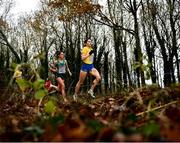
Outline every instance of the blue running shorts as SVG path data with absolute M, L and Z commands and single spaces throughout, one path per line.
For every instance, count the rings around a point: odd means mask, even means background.
M 83 63 L 81 67 L 81 71 L 88 72 L 90 72 L 94 67 L 94 65 L 92 64 L 87 64 Z

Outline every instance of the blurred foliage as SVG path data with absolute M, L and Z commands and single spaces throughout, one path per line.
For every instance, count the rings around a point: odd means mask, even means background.
M 159 136 L 160 131 L 160 127 L 158 123 L 156 123 L 153 121 L 151 122 L 145 123 L 145 125 L 143 125 L 140 129 L 140 130 L 145 136 L 146 137 Z
M 92 128 L 94 132 L 98 132 L 105 126 L 103 124 L 96 120 L 89 120 L 87 124 L 88 127 Z
M 53 9 L 58 9 L 59 16 L 59 20 L 64 21 L 72 21 L 73 19 L 81 17 L 88 14 L 96 14 L 101 8 L 102 7 L 98 4 L 93 4 L 91 1 L 87 0 L 79 0 L 81 1 L 73 0 L 51 0 L 49 3 L 49 7 L 51 7 Z
M 52 100 L 48 101 L 47 103 L 45 103 L 44 107 L 45 105 L 45 112 L 46 112 L 50 114 L 54 112 L 56 108 L 56 107 Z

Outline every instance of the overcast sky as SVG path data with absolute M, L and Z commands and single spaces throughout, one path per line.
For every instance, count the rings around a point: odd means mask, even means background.
M 11 12 L 16 16 L 14 17 L 18 17 L 19 15 L 33 11 L 36 11 L 34 10 L 38 9 L 38 5 L 40 0 L 14 0 L 15 2 L 15 8 L 14 6 Z

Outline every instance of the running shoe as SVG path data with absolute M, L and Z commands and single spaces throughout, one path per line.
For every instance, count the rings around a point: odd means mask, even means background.
M 73 100 L 76 101 L 77 101 L 77 96 L 76 92 L 73 96 Z
M 88 93 L 92 98 L 96 98 L 95 97 L 94 93 L 92 89 L 91 88 L 88 92 Z
M 52 88 L 51 84 L 52 86 L 52 84 L 50 80 L 47 80 L 44 85 L 44 86 L 49 92 Z

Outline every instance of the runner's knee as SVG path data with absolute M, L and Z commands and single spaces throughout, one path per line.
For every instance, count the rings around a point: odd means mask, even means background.
M 64 83 L 63 85 L 62 83 L 61 88 L 64 89 L 65 87 Z
M 79 80 L 81 81 L 77 82 L 80 84 L 78 85 L 82 85 L 84 81 Z
M 101 79 L 101 77 L 99 76 L 98 77 L 97 75 L 96 80 L 98 83 Z

